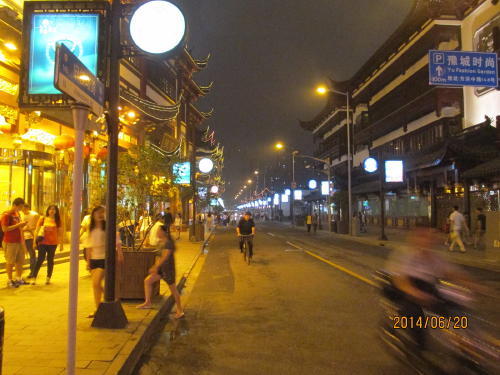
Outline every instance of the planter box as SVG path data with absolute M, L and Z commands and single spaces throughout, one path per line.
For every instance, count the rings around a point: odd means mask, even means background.
M 154 265 L 157 255 L 156 249 L 145 249 L 140 251 L 124 251 L 124 263 L 121 271 L 120 294 L 121 299 L 144 299 L 144 280 L 149 273 L 149 269 Z M 160 283 L 158 282 L 153 285 L 153 297 L 158 296 Z

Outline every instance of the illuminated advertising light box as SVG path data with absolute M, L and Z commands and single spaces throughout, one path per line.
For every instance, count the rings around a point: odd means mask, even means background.
M 302 190 L 294 190 L 294 200 L 302 200 Z
M 190 162 L 184 162 L 180 163 L 174 163 L 172 170 L 175 177 L 174 183 L 185 185 L 190 185 L 191 170 L 191 166 Z
M 285 189 L 284 194 L 288 196 L 291 195 L 291 190 L 289 189 Z
M 99 14 L 71 13 L 36 13 L 31 16 L 31 27 L 29 51 L 28 76 L 27 94 L 62 94 L 54 86 L 54 71 L 56 43 L 60 42 L 67 46 L 71 51 L 93 74 L 97 75 L 99 39 Z
M 404 180 L 403 165 L 403 161 L 401 160 L 386 160 L 385 163 L 385 182 L 403 182 Z
M 289 201 L 288 197 L 290 196 L 286 194 L 282 194 L 281 196 L 281 200 L 283 203 L 287 203 Z
M 321 184 L 321 194 L 324 195 L 328 195 L 329 193 L 329 182 L 327 181 L 322 181 Z

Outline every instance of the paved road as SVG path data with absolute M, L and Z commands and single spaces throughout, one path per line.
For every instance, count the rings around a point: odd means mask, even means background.
M 259 228 L 261 234 L 256 239 L 256 254 L 254 263 L 247 267 L 235 246 L 236 240 L 232 230 L 221 230 L 211 245 L 207 260 L 187 302 L 186 319 L 169 324 L 145 359 L 138 373 L 142 375 L 159 374 L 215 374 L 287 374 L 403 374 L 411 372 L 386 354 L 376 335 L 376 325 L 379 315 L 377 305 L 378 297 L 375 288 L 335 269 L 286 243 L 293 236 L 281 227 Z M 359 270 L 367 266 L 355 259 L 346 257 L 336 259 Z M 274 237 L 265 233 L 272 232 Z

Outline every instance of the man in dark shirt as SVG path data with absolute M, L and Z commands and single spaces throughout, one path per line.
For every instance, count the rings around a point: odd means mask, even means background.
M 251 216 L 251 212 L 246 212 L 239 222 L 239 223 L 236 229 L 237 234 L 240 240 L 239 243 L 240 248 L 240 252 L 243 252 L 243 245 L 244 241 L 242 236 L 246 236 L 255 235 L 255 224 Z M 252 258 L 253 254 L 253 237 L 250 237 L 247 239 L 249 248 L 249 257 Z
M 474 237 L 474 249 L 482 248 L 483 247 L 484 237 L 486 229 L 486 217 L 483 213 L 483 209 L 481 207 L 476 209 L 477 217 L 475 230 Z

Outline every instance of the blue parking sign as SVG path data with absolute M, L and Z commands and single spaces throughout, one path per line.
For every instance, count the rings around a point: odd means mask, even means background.
M 465 51 L 457 51 L 429 50 L 429 84 L 434 85 L 457 86 L 498 87 L 498 57 L 496 53 L 471 52 Z

